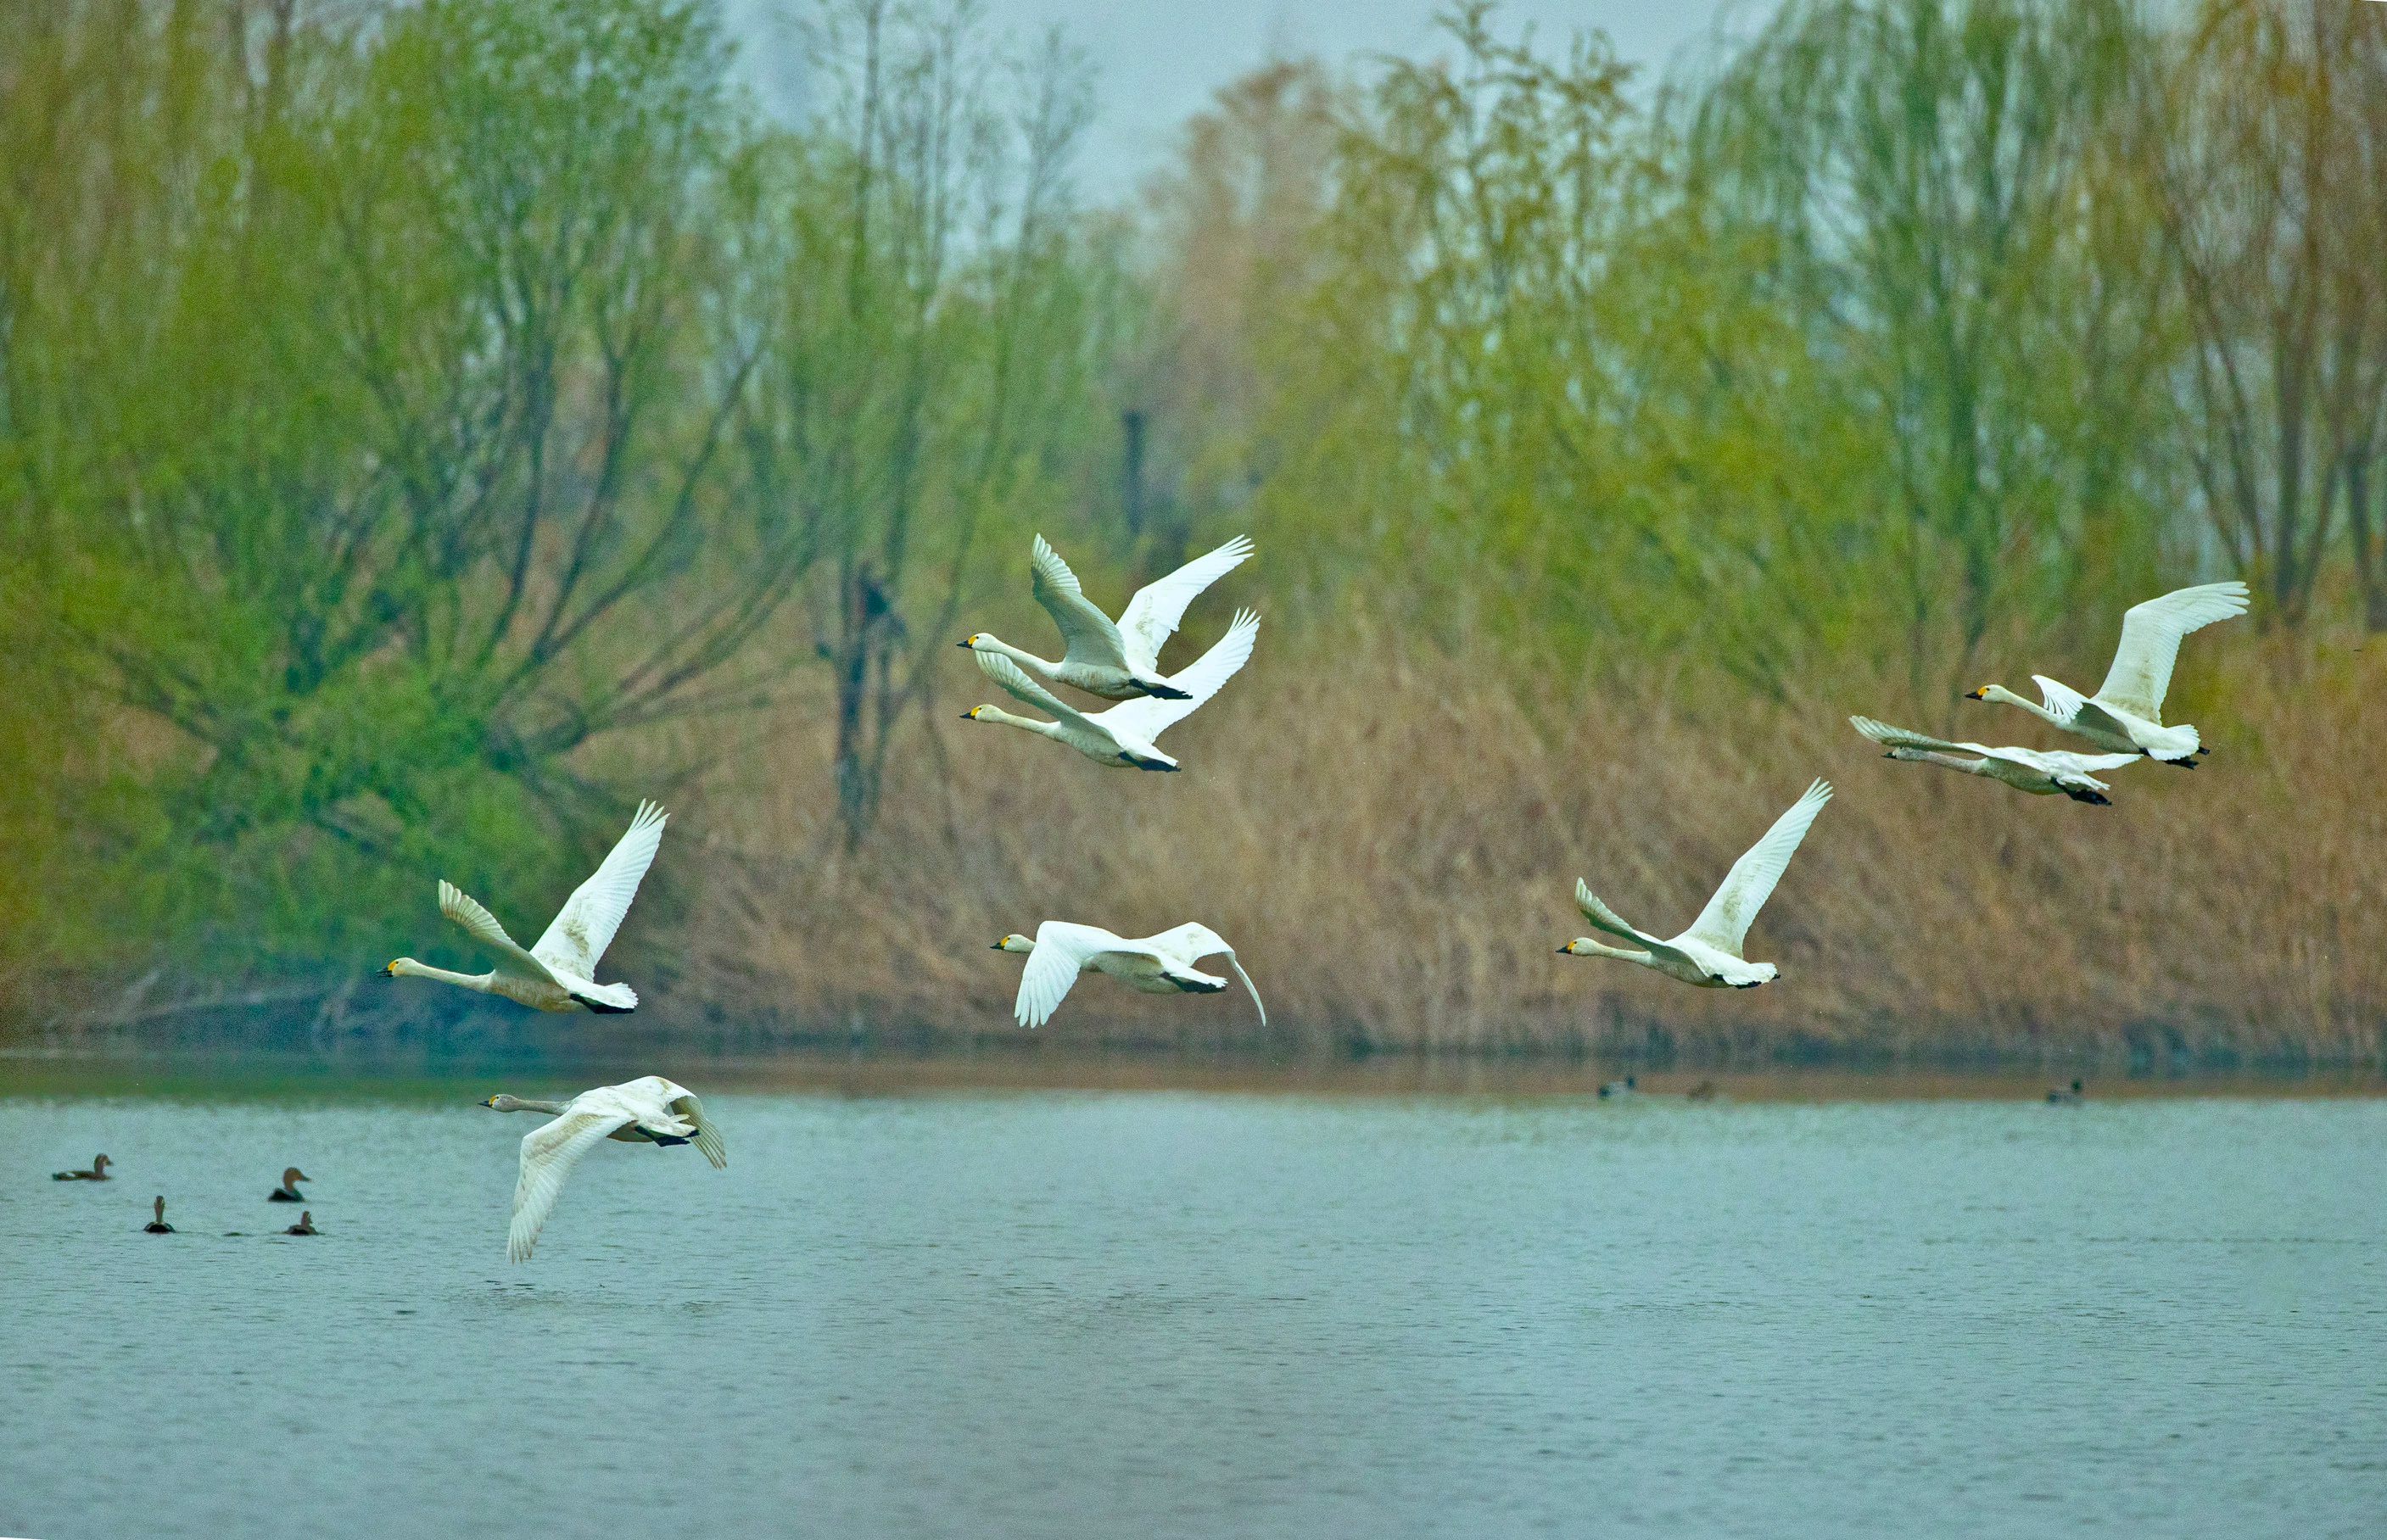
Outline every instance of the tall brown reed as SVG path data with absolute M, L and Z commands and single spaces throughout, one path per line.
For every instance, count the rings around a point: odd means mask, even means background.
M 1918 721 L 1847 685 L 1780 704 L 1503 690 L 1489 663 L 1376 648 L 1303 657 L 1264 637 L 1254 664 L 1166 741 L 1186 768 L 1174 776 L 1105 769 L 1014 730 L 952 720 L 990 690 L 966 668 L 893 774 L 884 824 L 858 854 L 841 855 L 819 770 L 827 743 L 801 711 L 718 779 L 680 824 L 701 839 L 684 991 L 726 1012 L 840 1032 L 854 1022 L 982 1038 L 1007 1036 L 1019 964 L 987 950 L 998 935 L 1067 917 L 1137 935 L 1198 917 L 1232 940 L 1269 1002 L 1272 1045 L 1306 1049 L 1547 1050 L 1763 1058 L 1821 1054 L 1934 1058 L 2082 1054 L 2154 1062 L 2378 1059 L 2387 970 L 2375 940 L 2387 915 L 2387 794 L 2374 755 L 2387 740 L 2387 647 L 2267 658 L 2250 646 L 2224 675 L 2182 676 L 2173 713 L 2202 724 L 2215 751 L 2193 774 L 2148 763 L 2114 772 L 2115 806 L 2090 807 L 1881 758 L 1843 719 L 1854 708 L 2000 744 L 2051 737 L 2019 712 L 1969 704 Z M 1732 861 L 1818 773 L 1839 789 L 1749 937 L 1749 955 L 1778 962 L 1783 979 L 1759 991 L 1695 991 L 1621 963 L 1555 956 L 1584 927 L 1569 897 L 1579 874 L 1625 915 L 1663 935 L 1686 925 Z M 1264 1041 L 1242 995 L 1151 1000 L 1091 978 L 1043 1032 L 1065 1040 L 1224 1044 Z

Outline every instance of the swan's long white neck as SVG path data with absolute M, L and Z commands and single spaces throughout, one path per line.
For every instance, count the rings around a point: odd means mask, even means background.
M 447 982 L 483 992 L 491 992 L 494 973 L 476 976 L 464 975 L 422 964 L 410 958 L 401 958 L 391 964 L 389 971 L 395 976 L 419 977 Z
M 543 1099 L 514 1098 L 512 1106 L 499 1110 L 537 1112 L 552 1116 L 562 1114 L 570 1110 L 570 1103 Z
M 1907 749 L 1891 750 L 1891 756 L 1906 761 L 1929 764 L 1963 773 L 1978 776 L 1991 775 L 1989 763 L 1986 758 L 1965 759 L 1941 751 Z
M 2055 713 L 2040 703 L 2024 698 L 1999 685 L 1991 685 L 1984 688 L 1981 694 L 1983 700 L 2020 707 L 2049 723 L 2060 726 L 2068 726 L 2069 719 Z
M 1591 938 L 1585 937 L 1577 939 L 1572 944 L 1575 955 L 1597 955 L 1636 962 L 1647 965 L 1654 961 L 1653 955 L 1648 951 L 1621 949 L 1606 945 Z
M 996 652 L 1049 677 L 1055 676 L 1060 666 L 1058 663 L 1045 660 L 1019 649 L 991 635 L 982 634 L 973 647 L 974 650 Z
M 988 705 L 979 708 L 977 713 L 977 720 L 999 722 L 1053 738 L 1059 738 L 1060 724 L 1027 718 L 1013 714 L 996 706 Z

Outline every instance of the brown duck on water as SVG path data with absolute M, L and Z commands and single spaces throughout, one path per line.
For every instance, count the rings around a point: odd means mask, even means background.
M 289 1235 L 297 1235 L 311 1236 L 320 1233 L 311 1224 L 311 1211 L 302 1211 L 299 1222 L 286 1228 L 283 1233 Z
M 313 1180 L 307 1177 L 296 1167 L 286 1168 L 282 1177 L 281 1185 L 269 1195 L 269 1201 L 279 1202 L 302 1202 L 304 1197 L 297 1191 L 297 1183 Z
M 154 1220 L 144 1227 L 145 1233 L 166 1234 L 176 1233 L 173 1228 L 163 1220 L 164 1198 L 160 1195 L 155 1198 L 153 1204 Z
M 111 1162 L 109 1157 L 103 1154 L 95 1156 L 93 1168 L 86 1170 L 65 1170 L 52 1173 L 52 1180 L 64 1181 L 72 1180 L 109 1180 L 105 1169 Z

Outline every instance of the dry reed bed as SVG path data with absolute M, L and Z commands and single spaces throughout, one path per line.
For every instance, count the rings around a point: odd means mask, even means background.
M 677 825 L 699 835 L 688 935 L 706 940 L 677 983 L 724 1017 L 762 1016 L 803 1031 L 889 1025 L 940 1033 L 1004 1035 L 1020 965 L 986 950 L 998 935 L 1067 917 L 1138 935 L 1199 917 L 1233 940 L 1269 1001 L 1279 1045 L 1734 1056 L 1871 1053 L 1922 1058 L 2046 1054 L 2377 1062 L 2387 976 L 2373 940 L 2387 912 L 2387 795 L 2371 755 L 2387 738 L 2381 650 L 2282 669 L 2243 657 L 2229 679 L 2182 675 L 2176 713 L 2204 726 L 2215 751 L 2194 773 L 2145 764 L 2115 773 L 2115 807 L 2089 807 L 1881 758 L 1843 722 L 1850 708 L 1999 742 L 2047 742 L 2052 736 L 2017 712 L 1964 704 L 1935 719 L 1837 686 L 1827 705 L 1750 705 L 1693 723 L 1657 704 L 1599 699 L 1527 710 L 1460 662 L 1378 659 L 1322 678 L 1265 647 L 1247 674 L 1168 738 L 1187 769 L 1171 776 L 1106 769 L 1014 730 L 951 719 L 982 694 L 943 701 L 891 773 L 882 825 L 857 853 L 840 851 L 827 791 L 827 744 L 791 713 L 786 732 L 724 775 Z M 1667 934 L 1687 923 L 1730 863 L 1818 773 L 1839 789 L 1751 934 L 1749 955 L 1778 962 L 1784 980 L 1757 991 L 1695 991 L 1624 965 L 1553 954 L 1584 927 L 1569 897 L 1578 874 L 1636 924 Z M 1240 991 L 1203 1000 L 1144 999 L 1096 978 L 1043 1030 L 1069 1038 L 1224 1046 L 1259 1041 Z

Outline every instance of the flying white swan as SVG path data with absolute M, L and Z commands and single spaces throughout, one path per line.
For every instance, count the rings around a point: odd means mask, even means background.
M 2119 646 L 2108 673 L 2095 695 L 2085 699 L 2070 688 L 2044 675 L 2033 675 L 2045 703 L 2037 705 L 1995 684 L 1967 692 L 1966 699 L 2002 702 L 2023 708 L 2056 726 L 2085 738 L 2108 751 L 2194 767 L 2194 755 L 2206 752 L 2193 726 L 2163 726 L 2160 711 L 2182 637 L 2210 624 L 2244 613 L 2248 606 L 2246 584 L 2231 581 L 2187 587 L 2136 605 L 2126 612 Z
M 500 1112 L 533 1111 L 556 1115 L 553 1120 L 531 1131 L 521 1141 L 520 1169 L 508 1243 L 510 1260 L 526 1261 L 573 1167 L 602 1139 L 668 1145 L 692 1142 L 715 1168 L 726 1168 L 726 1147 L 717 1128 L 706 1116 L 698 1097 L 667 1079 L 650 1076 L 616 1085 L 602 1086 L 584 1092 L 567 1103 L 494 1094 L 480 1105 Z
M 1974 742 L 1952 742 L 1893 726 L 1862 715 L 1849 718 L 1860 734 L 1887 747 L 1886 758 L 1935 764 L 1958 772 L 1992 778 L 2023 791 L 2037 794 L 2061 793 L 2081 802 L 2109 806 L 2106 783 L 2097 780 L 2090 772 L 2118 768 L 2142 757 L 2135 753 L 2087 755 L 2057 751 L 2035 751 L 2015 747 L 1991 748 Z
M 975 651 L 1004 657 L 1036 674 L 1108 700 L 1122 701 L 1145 696 L 1184 700 L 1192 687 L 1158 673 L 1158 652 L 1177 628 L 1189 601 L 1254 553 L 1250 540 L 1241 536 L 1136 592 L 1117 624 L 1084 597 L 1076 574 L 1040 535 L 1034 539 L 1031 591 L 1063 633 L 1065 654 L 1057 663 L 1039 658 L 981 631 L 958 645 Z
M 1105 972 L 1143 993 L 1219 992 L 1226 988 L 1226 979 L 1200 972 L 1194 965 L 1206 956 L 1223 953 L 1255 1002 L 1263 1028 L 1267 1021 L 1264 1004 L 1231 946 L 1207 927 L 1191 922 L 1145 939 L 1128 940 L 1097 927 L 1049 920 L 1040 926 L 1035 939 L 1012 933 L 992 945 L 992 950 L 1029 954 L 1016 1003 L 1015 1016 L 1023 1027 L 1033 1029 L 1048 1020 L 1082 972 Z
M 1818 779 L 1736 864 L 1689 929 L 1667 941 L 1636 930 L 1615 915 L 1579 878 L 1575 893 L 1578 907 L 1596 928 L 1638 944 L 1633 949 L 1611 948 L 1590 938 L 1580 938 L 1557 950 L 1565 954 L 1610 956 L 1638 963 L 1683 982 L 1703 987 L 1751 988 L 1777 978 L 1774 964 L 1745 962 L 1740 953 L 1749 922 L 1768 899 L 1817 814 L 1834 793 L 1827 782 Z
M 1174 676 L 1182 697 L 1166 699 L 1149 696 L 1125 701 L 1100 713 L 1081 713 L 1030 679 L 1004 655 L 980 650 L 975 656 L 980 670 L 1011 695 L 1053 714 L 1058 721 L 1047 722 L 1015 715 L 991 705 L 980 705 L 962 714 L 969 720 L 1007 724 L 1063 742 L 1104 764 L 1156 771 L 1177 771 L 1180 762 L 1155 747 L 1156 737 L 1210 699 L 1249 660 L 1259 623 L 1257 612 L 1239 610 L 1226 634 L 1201 659 Z
M 396 959 L 381 971 L 389 977 L 412 976 L 442 980 L 483 992 L 498 994 L 542 1011 L 620 1014 L 636 1010 L 638 998 L 626 983 L 595 984 L 595 966 L 616 932 L 658 848 L 667 816 L 654 802 L 642 802 L 627 831 L 595 873 L 576 889 L 537 942 L 525 952 L 484 906 L 443 879 L 437 889 L 441 912 L 500 955 L 491 973 L 473 977 L 426 966 L 408 956 Z

